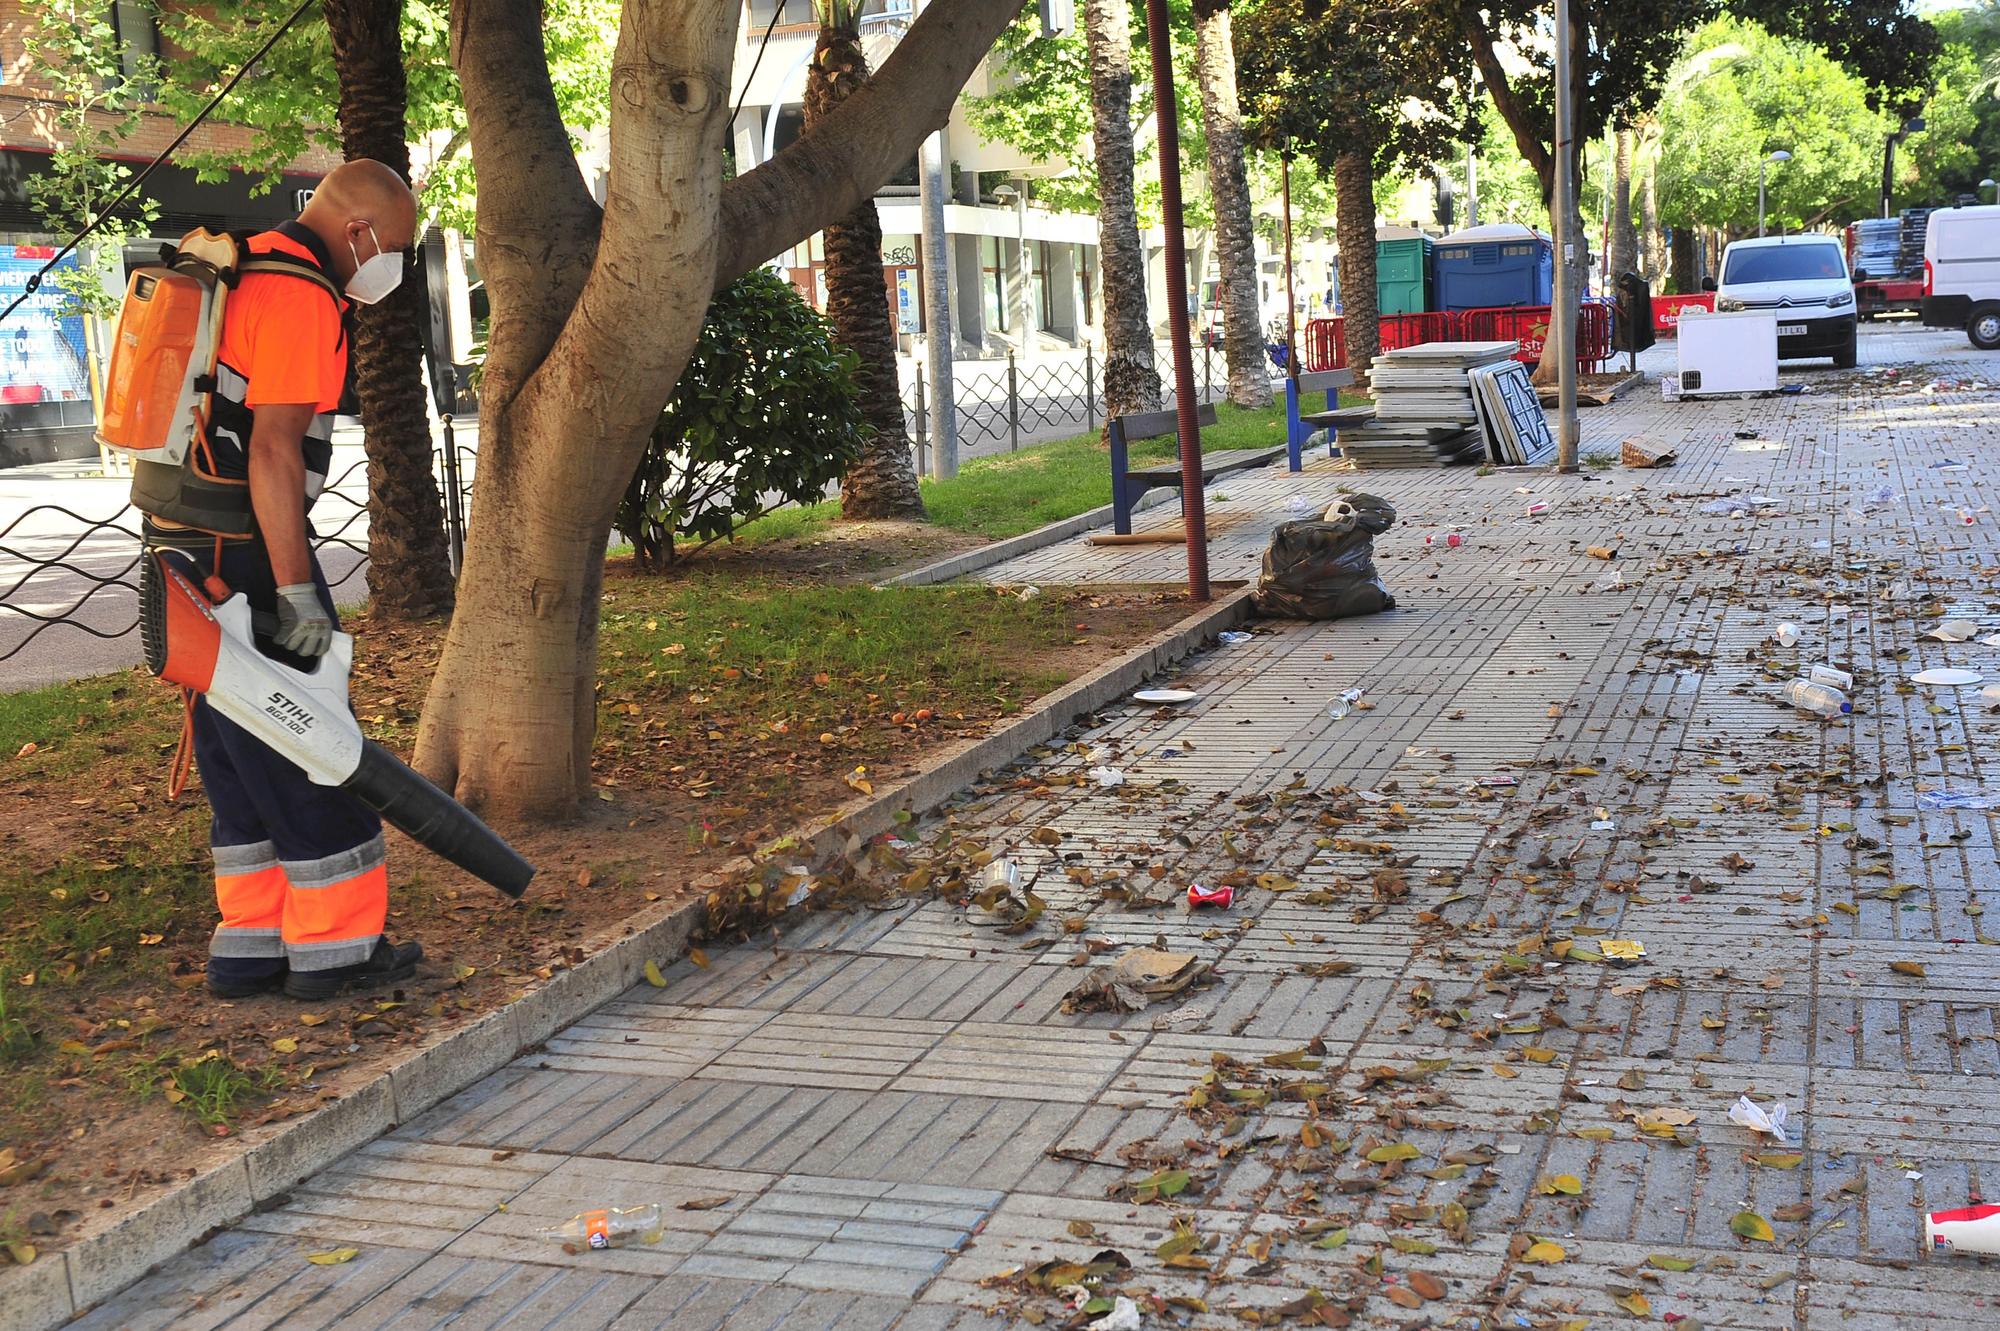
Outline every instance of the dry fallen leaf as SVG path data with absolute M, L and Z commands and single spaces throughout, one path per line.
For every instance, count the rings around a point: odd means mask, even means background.
M 1732 1232 L 1745 1239 L 1769 1243 L 1774 1241 L 1775 1235 L 1770 1223 L 1762 1216 L 1754 1212 L 1745 1211 L 1736 1214 L 1729 1223 Z
M 305 1255 L 305 1259 L 310 1263 L 317 1265 L 330 1265 L 343 1264 L 350 1261 L 359 1254 L 360 1249 L 353 1247 L 344 1247 Z
M 1890 963 L 1889 968 L 1892 972 L 1917 978 L 1925 978 L 1926 974 L 1925 966 L 1921 963 L 1905 960 L 1898 960 Z
M 654 987 L 665 987 L 667 982 L 658 965 L 654 960 L 649 959 L 645 962 L 644 971 L 644 977 L 647 982 Z
M 1521 1260 L 1528 1263 L 1547 1264 L 1561 1263 L 1567 1256 L 1566 1250 L 1558 1244 L 1544 1240 L 1531 1244 L 1523 1254 Z

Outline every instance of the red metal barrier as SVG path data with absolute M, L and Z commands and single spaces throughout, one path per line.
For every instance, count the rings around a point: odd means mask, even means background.
M 1551 306 L 1521 306 L 1460 311 L 1459 337 L 1467 341 L 1518 341 L 1517 359 L 1532 365 L 1540 361 L 1549 330 Z M 1611 357 L 1614 310 L 1610 303 L 1584 302 L 1579 306 L 1578 333 L 1578 366 L 1584 373 L 1601 367 Z
M 1685 309 L 1713 310 L 1715 293 L 1705 292 L 1680 295 L 1653 295 L 1652 300 L 1653 321 L 1656 335 L 1662 337 L 1676 336 L 1680 313 Z
M 1380 350 L 1389 351 L 1431 342 L 1459 340 L 1460 335 L 1459 316 L 1450 311 L 1381 315 L 1378 322 Z M 1301 367 L 1308 372 L 1345 368 L 1346 350 L 1344 318 L 1334 317 L 1309 320 L 1307 327 Z

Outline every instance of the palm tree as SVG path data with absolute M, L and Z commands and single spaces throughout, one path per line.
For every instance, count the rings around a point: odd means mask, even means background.
M 868 443 L 842 479 L 842 516 L 849 519 L 922 518 L 925 512 L 906 428 L 897 369 L 895 333 L 885 288 L 880 221 L 872 197 L 843 219 L 822 229 L 828 314 L 840 341 L 859 357 L 857 377 L 863 414 L 872 432 Z M 820 25 L 804 98 L 805 123 L 811 127 L 862 86 L 870 74 L 860 35 L 860 0 L 814 0 Z M 928 317 L 941 326 L 945 312 L 931 311 Z M 933 335 L 946 335 L 942 326 L 933 328 Z
M 387 300 L 356 308 L 352 365 L 364 429 L 369 483 L 369 589 L 374 612 L 395 619 L 425 618 L 450 611 L 455 598 L 444 530 L 442 504 L 432 467 L 433 446 L 421 374 L 426 307 L 423 283 L 406 280 Z M 407 142 L 407 84 L 401 44 L 402 0 L 323 0 L 339 87 L 338 120 L 344 156 L 381 160 L 409 180 L 410 164 Z
M 1364 383 L 1380 345 L 1376 255 L 1374 180 L 1374 146 L 1350 140 L 1334 160 L 1339 286 L 1345 342 L 1345 364 L 1359 384 Z
M 1104 396 L 1106 417 L 1160 408 L 1161 394 L 1146 306 L 1146 262 L 1138 231 L 1134 179 L 1134 150 L 1131 115 L 1132 27 L 1129 0 L 1085 0 L 1085 32 L 1089 59 L 1094 148 L 1099 184 L 1100 269 L 1105 339 Z
M 1194 13 L 1197 41 L 1197 69 L 1208 150 L 1208 173 L 1215 216 L 1216 245 L 1221 276 L 1229 401 L 1240 407 L 1267 407 L 1272 400 L 1261 321 L 1258 272 L 1250 195 L 1244 158 L 1244 131 L 1238 102 L 1229 0 L 1195 0 Z

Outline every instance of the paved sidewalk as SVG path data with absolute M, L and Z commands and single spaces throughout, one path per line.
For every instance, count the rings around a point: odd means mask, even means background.
M 1932 1329 L 1993 1327 L 2000 1277 L 1978 1261 L 1921 1252 L 1922 1213 L 1975 1200 L 2000 1158 L 1998 959 L 1980 915 L 1997 859 L 1992 816 L 1921 810 L 1919 791 L 1982 789 L 2000 718 L 1977 692 L 1911 685 L 1913 672 L 1949 662 L 2000 675 L 2000 649 L 1919 637 L 1945 611 L 2000 629 L 1995 390 L 1921 392 L 1815 371 L 1809 396 L 1667 407 L 1648 394 L 1584 416 L 1592 450 L 1643 431 L 1680 447 L 1668 471 L 1353 473 L 1326 465 L 1228 480 L 1214 575 L 1245 579 L 1292 492 L 1324 505 L 1345 485 L 1388 496 L 1404 519 L 1377 547 L 1397 610 L 1337 624 L 1274 624 L 1189 662 L 1177 681 L 1202 696 L 1179 711 L 1118 705 L 909 834 L 942 877 L 989 850 L 1024 862 L 1045 912 L 1016 932 L 944 899 L 811 916 L 786 933 L 676 964 L 510 1067 L 357 1153 L 79 1321 L 84 1328 L 890 1328 L 929 1331 L 1061 1323 L 1057 1300 L 1012 1272 L 1068 1284 L 1100 1253 L 1149 1326 L 1616 1327 Z M 1086 969 L 1155 939 L 1214 963 L 1219 982 L 1133 1013 L 1061 1011 Z M 1179 578 L 1183 552 L 1062 546 L 991 571 L 998 581 Z M 581 1209 L 658 1201 L 668 1209 L 658 1245 L 573 1255 L 533 1234 Z M 1775 701 L 1795 666 L 1826 658 L 1857 673 L 1856 716 L 1827 727 Z M 1972 354 L 1961 337 L 1892 333 L 1863 344 L 1948 377 L 2000 381 L 2000 357 Z M 1232 910 L 1138 909 L 1131 899 L 1196 881 L 1240 884 Z M 1738 1095 L 1790 1107 L 1791 1143 L 1761 1142 L 1726 1116 Z M 1726 495 L 1769 497 L 1757 517 L 1704 517 L 1701 506 Z M 1372 706 L 1335 720 L 1326 701 L 1358 684 Z M 1427 553 L 1423 535 L 1457 526 L 1465 549 Z M 1078 783 L 1101 762 L 1127 773 L 1115 790 Z M 1613 940 L 1644 944 L 1642 963 L 1610 965 Z M 1802 626 L 1796 651 L 1770 644 L 1777 620 Z M 352 1261 L 314 1266 L 304 1255 L 345 1246 Z

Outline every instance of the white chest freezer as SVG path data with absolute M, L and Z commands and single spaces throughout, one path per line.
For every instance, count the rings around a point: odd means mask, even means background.
M 1680 397 L 1776 391 L 1778 384 L 1778 321 L 1774 312 L 1698 313 L 1684 310 L 1677 328 Z

